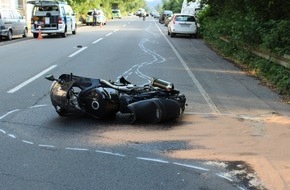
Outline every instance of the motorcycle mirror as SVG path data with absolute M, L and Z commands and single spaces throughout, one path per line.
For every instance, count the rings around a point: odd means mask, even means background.
M 49 75 L 45 76 L 45 78 L 46 79 L 50 81 L 55 81 L 55 79 L 53 75 Z

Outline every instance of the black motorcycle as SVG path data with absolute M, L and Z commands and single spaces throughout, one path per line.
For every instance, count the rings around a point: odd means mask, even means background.
M 50 97 L 53 105 L 60 116 L 66 116 L 78 114 L 87 114 L 96 118 L 103 118 L 113 116 L 118 112 L 130 114 L 134 115 L 134 121 L 139 120 L 147 122 L 158 123 L 178 118 L 185 111 L 186 97 L 178 91 L 174 89 L 174 85 L 172 83 L 159 79 L 152 78 L 150 83 L 140 86 L 134 85 L 121 76 L 119 82 L 115 82 L 78 76 L 71 74 L 63 74 L 57 79 L 52 75 L 44 77 L 48 80 L 53 81 L 50 92 Z

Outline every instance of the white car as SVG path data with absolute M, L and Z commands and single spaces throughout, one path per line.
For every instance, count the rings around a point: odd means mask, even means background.
M 172 38 L 173 37 L 177 34 L 188 35 L 191 37 L 196 37 L 197 35 L 197 25 L 196 20 L 194 16 L 190 14 L 186 14 L 178 13 L 179 14 L 174 14 L 171 21 L 169 22 L 168 27 L 168 36 L 169 34 Z
M 60 1 L 46 1 L 32 0 L 28 0 L 27 3 L 35 5 L 32 10 L 31 27 L 31 31 L 33 34 L 34 38 L 37 38 L 41 31 L 42 34 L 58 34 L 62 36 L 62 37 L 66 37 L 68 32 L 75 34 L 77 29 L 76 16 L 74 12 L 71 7 L 67 3 Z
M 97 15 L 96 22 L 98 24 L 103 23 L 101 24 L 106 25 L 107 19 L 105 13 L 100 9 L 95 10 L 97 11 Z M 89 10 L 91 11 L 88 11 L 86 19 L 86 25 L 92 25 L 93 23 L 93 10 Z

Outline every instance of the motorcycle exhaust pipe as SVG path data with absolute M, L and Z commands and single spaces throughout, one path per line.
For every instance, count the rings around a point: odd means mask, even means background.
M 162 88 L 160 89 L 165 89 L 165 90 L 170 92 L 170 91 L 174 90 L 174 84 L 163 80 L 162 79 L 158 79 L 152 78 L 151 82 L 152 84 L 152 86 Z

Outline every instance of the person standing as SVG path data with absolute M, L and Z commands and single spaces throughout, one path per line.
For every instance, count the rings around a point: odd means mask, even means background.
M 97 11 L 95 8 L 93 11 L 93 26 L 96 26 L 97 24 Z

